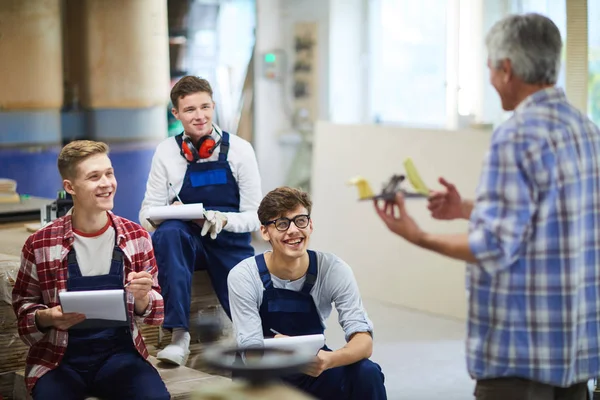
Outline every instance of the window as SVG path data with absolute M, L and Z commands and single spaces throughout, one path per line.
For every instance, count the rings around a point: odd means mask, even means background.
M 370 2 L 371 8 L 371 83 L 372 115 L 375 122 L 437 127 L 444 127 L 446 123 L 446 25 L 447 0 L 375 0 Z
M 565 65 L 566 43 L 566 0 L 507 0 L 506 7 L 498 7 L 499 3 L 494 4 L 497 7 L 488 7 L 484 11 L 484 17 L 486 28 L 485 35 L 492 24 L 509 14 L 535 12 L 549 17 L 557 26 L 561 34 L 563 42 L 562 63 L 557 82 L 557 86 L 565 88 Z M 503 112 L 496 92 L 486 79 L 485 85 L 481 91 L 483 94 L 482 108 L 480 117 L 482 122 L 489 123 L 496 125 L 502 122 L 512 114 L 512 112 Z M 485 78 L 489 75 L 486 67 Z M 486 2 L 486 6 L 491 3 Z
M 374 122 L 416 126 L 453 129 L 467 126 L 471 123 L 498 124 L 511 114 L 503 112 L 497 93 L 489 83 L 489 73 L 486 61 L 485 36 L 493 24 L 508 14 L 534 12 L 542 14 L 552 19 L 559 29 L 564 43 L 566 36 L 566 0 L 506 0 L 502 1 L 464 0 L 370 0 L 370 47 L 371 53 L 370 80 L 371 115 Z M 590 94 L 596 102 L 590 112 L 600 119 L 600 24 L 596 24 L 597 31 L 590 30 L 590 36 L 597 41 L 589 47 L 595 58 L 590 57 L 590 71 L 594 71 L 594 84 L 590 83 Z M 590 20 L 600 21 L 600 1 L 590 1 Z M 558 86 L 565 87 L 565 64 L 564 61 L 558 78 Z

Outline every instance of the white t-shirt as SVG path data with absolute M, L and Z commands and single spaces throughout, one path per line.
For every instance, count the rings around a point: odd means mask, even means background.
M 74 229 L 74 248 L 76 253 L 76 257 L 82 276 L 92 276 L 105 275 L 109 274 L 110 270 L 113 252 L 115 245 L 115 231 L 110 218 L 108 218 L 107 223 L 100 231 L 93 233 L 84 233 Z

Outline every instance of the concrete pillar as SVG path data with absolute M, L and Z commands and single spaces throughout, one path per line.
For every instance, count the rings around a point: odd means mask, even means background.
M 71 31 L 65 41 L 69 55 L 66 64 L 67 76 L 72 92 L 77 94 L 79 105 L 87 111 L 86 126 L 88 136 L 99 140 L 112 141 L 162 138 L 167 136 L 167 109 L 169 90 L 169 64 L 167 7 L 166 0 L 66 0 L 66 31 Z
M 63 100 L 62 50 L 60 0 L 1 0 L 0 6 L 0 146 L 20 146 L 34 144 L 58 144 L 60 140 L 60 110 Z

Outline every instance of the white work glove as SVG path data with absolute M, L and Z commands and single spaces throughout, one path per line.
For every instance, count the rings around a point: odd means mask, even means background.
M 219 233 L 220 233 L 227 222 L 227 217 L 222 213 L 218 211 L 209 210 L 204 212 L 204 218 L 205 218 L 201 233 L 201 236 L 205 236 L 206 234 L 210 232 L 210 238 L 215 239 Z

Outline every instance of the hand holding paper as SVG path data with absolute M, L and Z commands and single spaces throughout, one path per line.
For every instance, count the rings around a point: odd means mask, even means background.
M 86 316 L 80 313 L 63 313 L 62 307 L 60 305 L 51 308 L 38 310 L 35 315 L 36 323 L 39 328 L 46 328 L 53 327 L 60 330 L 66 330 L 75 325 L 85 320 Z
M 72 312 L 85 315 L 86 319 L 99 319 L 104 320 L 127 321 L 127 315 L 125 298 L 123 289 L 117 289 L 115 290 L 68 291 L 59 292 L 59 298 L 62 308 L 66 312 Z

